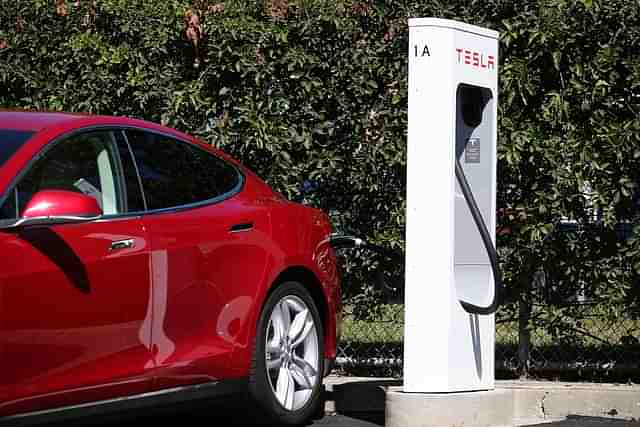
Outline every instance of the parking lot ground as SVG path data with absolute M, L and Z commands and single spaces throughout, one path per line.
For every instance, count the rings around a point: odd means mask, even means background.
M 229 399 L 223 402 L 217 402 L 208 404 L 198 403 L 192 406 L 186 404 L 179 407 L 148 410 L 136 412 L 125 412 L 99 417 L 85 418 L 69 422 L 58 422 L 54 424 L 47 424 L 47 427 L 135 427 L 145 426 L 180 427 L 207 427 L 211 426 L 238 427 L 249 427 L 253 426 L 270 427 L 282 427 L 277 424 L 266 424 L 261 420 L 257 418 L 257 411 L 243 399 Z M 341 414 L 325 414 L 312 422 L 309 426 L 336 427 L 379 427 L 384 425 L 384 413 L 366 413 L 349 416 Z
M 204 427 L 215 426 L 236 427 L 265 426 L 258 414 L 254 406 L 241 397 L 229 397 L 224 400 L 191 402 L 176 406 L 159 408 L 135 412 L 121 412 L 114 414 L 50 424 L 46 427 L 122 427 L 135 426 Z M 385 420 L 385 387 L 399 384 L 398 380 L 380 378 L 376 379 L 330 376 L 325 381 L 326 387 L 324 413 L 311 423 L 310 426 L 334 427 L 383 427 Z M 640 427 L 640 421 L 627 421 L 605 417 L 569 415 L 569 416 L 543 420 L 537 417 L 515 419 L 512 427 Z M 546 390 L 564 385 L 560 383 L 517 383 L 517 387 L 525 386 L 535 390 L 542 388 Z M 572 384 L 571 387 L 589 388 L 589 385 Z M 617 386 L 599 385 L 599 387 L 608 387 L 615 390 Z M 502 388 L 510 385 L 506 382 L 500 382 Z M 281 427 L 276 423 L 267 427 Z M 634 389 L 633 396 L 640 396 Z
M 183 409 L 174 413 L 145 416 L 130 414 L 113 416 L 103 419 L 87 419 L 70 423 L 63 423 L 49 424 L 48 427 L 68 427 L 72 426 L 115 427 L 163 426 L 176 427 L 199 427 L 208 426 L 249 427 L 255 425 L 259 425 L 250 413 L 252 408 L 233 408 L 214 405 L 208 411 L 200 407 L 193 411 Z M 544 427 L 640 427 L 640 422 L 631 422 L 604 418 L 571 416 L 564 420 L 559 420 L 542 423 L 535 421 L 528 422 L 522 420 L 513 426 Z M 352 415 L 328 414 L 312 423 L 311 426 L 326 427 L 379 427 L 384 426 L 384 413 L 379 413 Z M 276 424 L 271 427 L 281 427 Z
M 192 407 L 183 407 L 176 409 L 169 408 L 162 410 L 155 410 L 150 414 L 143 416 L 138 413 L 128 413 L 113 415 L 99 419 L 95 418 L 81 420 L 71 423 L 59 423 L 47 425 L 50 427 L 78 427 L 82 426 L 105 427 L 126 427 L 155 426 L 182 427 L 202 427 L 209 426 L 248 427 L 256 425 L 266 426 L 255 419 L 255 410 L 245 402 L 232 400 L 208 405 L 199 404 Z M 565 419 L 557 420 L 551 420 L 542 423 L 538 420 L 520 420 L 514 423 L 514 427 L 526 426 L 531 427 L 640 427 L 640 422 L 633 422 L 597 417 L 570 416 Z M 377 412 L 350 414 L 326 414 L 321 418 L 314 421 L 310 426 L 327 427 L 384 427 L 384 412 Z M 282 427 L 275 424 L 270 427 Z
M 640 408 L 640 385 L 618 384 L 568 383 L 548 381 L 496 381 L 496 388 L 511 389 L 517 397 L 517 415 L 521 417 L 513 421 L 513 427 L 527 426 L 536 427 L 576 427 L 580 426 L 591 427 L 640 427 L 640 418 L 637 413 Z M 328 399 L 326 407 L 329 412 L 336 412 L 342 415 L 359 414 L 372 409 L 374 413 L 385 414 L 386 389 L 401 386 L 402 380 L 389 378 L 365 378 L 330 376 L 325 379 Z M 384 426 L 384 416 L 378 424 Z M 635 421 L 627 420 L 635 417 Z M 614 418 L 606 415 L 619 416 Z

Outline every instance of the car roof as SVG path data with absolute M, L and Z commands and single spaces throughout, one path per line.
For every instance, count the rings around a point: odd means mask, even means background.
M 223 152 L 210 145 L 176 129 L 167 127 L 153 122 L 120 116 L 108 116 L 85 113 L 49 112 L 19 110 L 10 110 L 0 109 L 0 129 L 33 132 L 37 134 L 45 134 L 52 130 L 54 133 L 65 132 L 69 129 L 103 125 L 112 126 L 136 127 L 152 131 L 162 132 L 180 139 L 186 140 L 199 145 L 230 161 L 239 166 L 237 161 Z M 52 135 L 47 135 L 40 143 L 44 144 Z
M 31 131 L 36 132 L 46 128 L 57 126 L 65 123 L 87 117 L 89 115 L 77 113 L 45 112 L 25 111 L 0 110 L 0 129 L 9 129 L 25 131 Z
M 139 127 L 150 130 L 164 132 L 177 137 L 191 141 L 193 137 L 177 130 L 148 121 L 119 116 L 107 116 L 84 113 L 49 112 L 9 110 L 4 110 L 0 109 L 0 129 L 4 129 L 22 131 L 29 131 L 39 134 L 46 133 L 50 131 L 58 132 L 64 132 L 72 129 L 103 125 L 110 126 L 124 126 Z
M 258 182 L 262 182 L 256 175 L 231 156 L 203 141 L 176 129 L 164 126 L 153 122 L 120 116 L 107 116 L 82 113 L 44 112 L 0 109 L 0 129 L 32 132 L 37 135 L 30 138 L 22 149 L 28 149 L 25 156 L 30 157 L 53 139 L 73 129 L 89 128 L 93 126 L 122 127 L 129 127 L 142 129 L 153 132 L 160 132 L 173 137 L 196 144 L 240 168 L 246 175 L 250 175 Z M 0 168 L 0 179 L 2 178 L 1 174 L 2 168 Z

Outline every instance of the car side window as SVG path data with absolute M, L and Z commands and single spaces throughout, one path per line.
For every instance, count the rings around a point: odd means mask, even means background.
M 18 204 L 17 203 L 17 193 L 16 189 L 13 189 L 6 199 L 0 208 L 0 220 L 15 219 L 19 217 L 17 209 Z
M 88 132 L 71 137 L 58 143 L 42 155 L 19 182 L 0 209 L 4 219 L 20 217 L 31 198 L 40 190 L 64 190 L 82 193 L 95 198 L 105 215 L 121 213 L 121 205 L 119 191 L 116 178 L 118 169 L 117 156 L 117 150 L 109 132 Z
M 165 136 L 142 131 L 128 130 L 126 134 L 133 151 L 142 181 L 148 210 L 168 208 L 209 200 L 231 192 L 240 183 L 240 176 L 236 169 L 211 153 L 185 142 L 180 141 Z
M 141 183 L 132 155 L 124 135 L 123 131 L 115 131 L 114 133 L 116 140 L 122 166 L 126 197 L 124 197 L 127 212 L 141 212 L 145 210 L 145 203 L 143 197 Z

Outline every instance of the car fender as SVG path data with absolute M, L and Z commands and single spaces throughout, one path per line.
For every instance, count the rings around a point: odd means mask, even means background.
M 274 201 L 271 217 L 274 247 L 268 265 L 264 283 L 259 287 L 250 316 L 247 317 L 242 337 L 236 342 L 238 346 L 233 357 L 235 367 L 244 375 L 249 369 L 253 348 L 253 342 L 250 338 L 255 336 L 257 324 L 263 306 L 270 292 L 290 277 L 288 273 L 302 268 L 313 275 L 316 283 L 304 283 L 308 286 L 319 286 L 326 304 L 325 327 L 325 358 L 334 358 L 336 352 L 337 334 L 341 310 L 341 297 L 335 255 L 328 243 L 328 238 L 332 230 L 327 216 L 320 211 L 282 200 Z

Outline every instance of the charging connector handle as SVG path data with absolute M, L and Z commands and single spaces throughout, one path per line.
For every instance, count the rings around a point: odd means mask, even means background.
M 372 252 L 377 253 L 391 259 L 401 261 L 404 259 L 404 255 L 400 252 L 377 245 L 368 242 L 358 237 L 345 235 L 331 235 L 329 241 L 331 245 L 334 249 L 349 249 L 360 248 L 368 250 Z
M 492 301 L 488 306 L 479 306 L 465 301 L 459 300 L 465 311 L 472 314 L 486 315 L 495 313 L 499 305 L 499 302 L 502 291 L 502 281 L 497 259 L 497 255 L 496 250 L 483 218 L 474 197 L 458 159 L 456 157 L 455 164 L 455 174 L 474 221 L 478 229 L 487 252 L 493 273 L 494 281 L 494 293 Z

